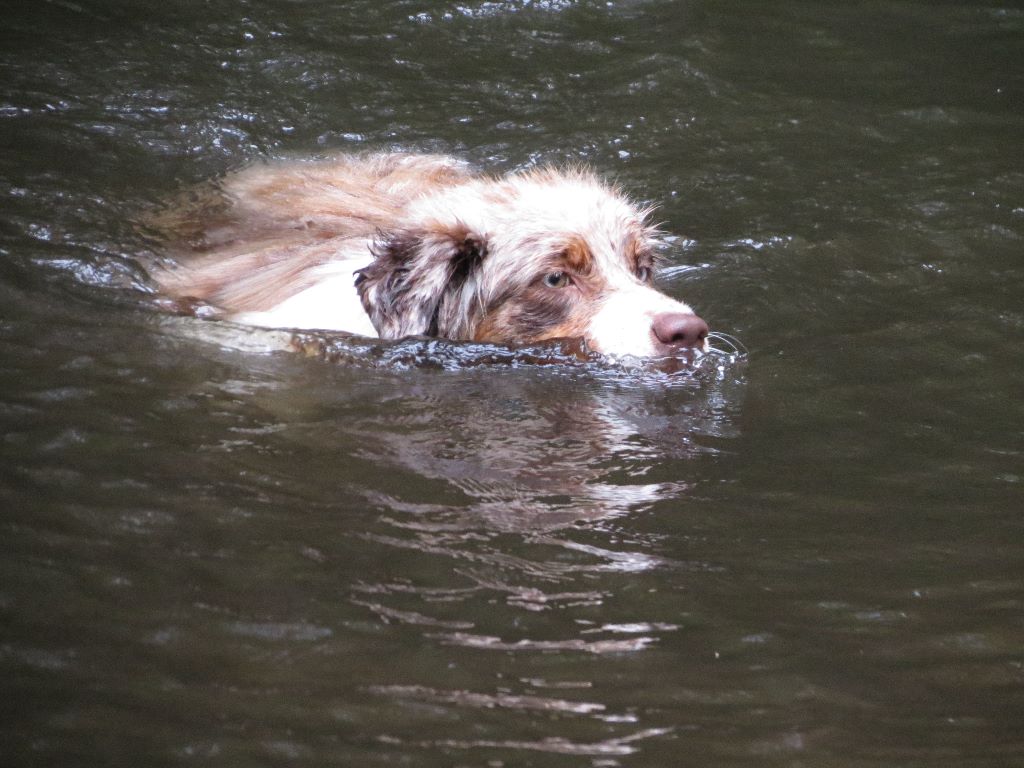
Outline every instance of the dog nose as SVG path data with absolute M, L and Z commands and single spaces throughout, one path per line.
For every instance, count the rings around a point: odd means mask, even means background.
M 709 328 L 706 322 L 697 315 L 688 313 L 662 313 L 654 316 L 652 323 L 652 329 L 657 339 L 662 343 L 669 346 L 681 348 L 701 348 L 709 332 Z

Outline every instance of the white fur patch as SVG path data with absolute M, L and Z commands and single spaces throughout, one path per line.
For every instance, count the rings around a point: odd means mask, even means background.
M 377 333 L 363 307 L 356 289 L 354 272 L 370 263 L 371 258 L 368 253 L 365 258 L 332 262 L 315 268 L 313 273 L 318 280 L 314 285 L 295 294 L 267 310 L 235 313 L 227 318 L 239 323 L 269 328 L 280 328 L 342 331 L 376 338 Z
M 636 285 L 615 291 L 606 298 L 591 320 L 588 336 L 589 343 L 596 351 L 612 356 L 652 357 L 664 354 L 653 333 L 652 324 L 654 316 L 661 313 L 676 313 L 693 314 L 692 308 L 646 286 Z

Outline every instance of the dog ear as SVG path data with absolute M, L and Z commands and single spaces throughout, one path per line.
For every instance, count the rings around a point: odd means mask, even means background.
M 381 338 L 393 339 L 413 335 L 455 338 L 465 338 L 470 317 L 468 304 L 472 299 L 470 283 L 486 253 L 485 242 L 463 225 L 443 229 L 404 231 L 379 235 L 370 248 L 375 261 L 356 273 L 356 286 L 364 308 Z

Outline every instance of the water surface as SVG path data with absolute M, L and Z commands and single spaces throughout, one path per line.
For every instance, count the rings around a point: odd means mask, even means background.
M 6 11 L 0 49 L 0 759 L 4 765 L 798 766 L 1004 766 L 1024 763 L 1024 550 L 1022 546 L 1024 273 L 1024 10 L 1017 3 L 601 2 L 180 3 L 50 2 Z M 143 265 L 156 245 L 136 222 L 181 189 L 261 159 L 386 148 L 451 152 L 492 171 L 583 161 L 651 203 L 671 237 L 661 285 L 751 352 L 669 375 L 416 341 L 392 347 L 327 339 L 309 355 L 281 349 L 281 336 L 156 312 Z

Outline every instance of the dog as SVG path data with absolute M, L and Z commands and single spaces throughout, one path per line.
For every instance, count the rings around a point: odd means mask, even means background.
M 647 222 L 652 209 L 639 206 L 586 169 L 534 169 L 496 177 L 473 174 L 466 164 L 450 157 L 396 152 L 260 164 L 241 170 L 158 217 L 156 224 L 169 239 L 168 256 L 153 276 L 162 293 L 205 314 L 243 324 L 273 328 L 337 331 L 387 339 L 417 336 L 516 345 L 559 339 L 582 339 L 590 350 L 609 356 L 664 357 L 707 351 L 709 327 L 689 306 L 658 291 L 653 285 L 659 232 Z

